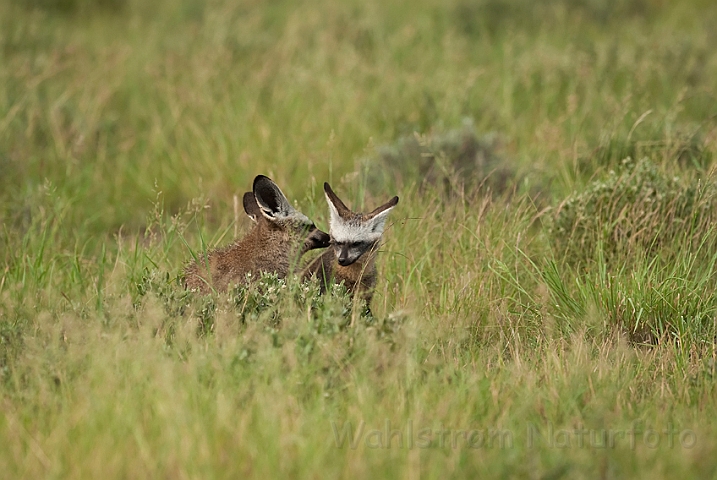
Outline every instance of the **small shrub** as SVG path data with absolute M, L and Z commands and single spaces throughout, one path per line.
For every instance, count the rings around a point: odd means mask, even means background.
M 111 12 L 118 12 L 124 10 L 128 4 L 127 0 L 25 0 L 20 3 L 27 8 L 35 8 L 53 12 L 57 12 L 66 14 L 89 13 L 87 12 L 101 10 Z
M 184 316 L 196 318 L 200 336 L 212 332 L 215 315 L 221 309 L 235 312 L 238 323 L 257 322 L 272 330 L 281 329 L 284 320 L 302 318 L 309 322 L 313 333 L 319 335 L 331 335 L 344 330 L 351 324 L 355 309 L 344 285 L 332 285 L 328 293 L 321 296 L 318 281 L 302 282 L 295 278 L 281 279 L 275 274 L 265 274 L 248 284 L 237 285 L 227 293 L 202 295 L 184 290 L 169 274 L 156 270 L 147 269 L 141 280 L 135 286 L 135 309 L 141 310 L 145 296 L 150 295 L 158 299 L 168 317 L 166 322 L 173 323 Z M 360 321 L 363 326 L 374 328 L 379 336 L 390 335 L 399 327 L 393 319 L 377 319 L 369 315 L 360 315 Z
M 318 281 L 301 282 L 296 278 L 282 279 L 273 274 L 263 274 L 259 279 L 246 285 L 238 285 L 230 293 L 230 303 L 242 322 L 252 321 L 262 323 L 273 328 L 280 328 L 283 320 L 289 318 L 306 318 L 314 327 L 318 334 L 336 333 L 349 325 L 354 311 L 351 299 L 344 285 L 332 285 L 326 295 L 321 295 Z M 364 322 L 370 322 L 371 318 L 364 318 Z
M 141 307 L 141 298 L 151 293 L 158 298 L 164 307 L 166 314 L 170 317 L 183 316 L 190 300 L 190 293 L 182 288 L 176 280 L 170 277 L 169 272 L 162 272 L 156 269 L 145 268 L 144 272 L 139 281 L 134 284 L 134 288 L 132 292 L 135 308 Z
M 653 258 L 657 252 L 667 256 L 679 246 L 693 252 L 705 239 L 714 215 L 714 209 L 717 204 L 717 191 L 713 182 L 689 182 L 666 174 L 647 158 L 636 162 L 629 158 L 624 160 L 617 170 L 611 170 L 606 178 L 592 182 L 584 192 L 572 195 L 560 204 L 553 214 L 550 232 L 557 258 L 562 258 L 571 263 L 582 263 L 596 259 L 599 250 L 608 263 L 618 260 L 638 259 L 640 251 Z
M 429 186 L 438 186 L 446 195 L 466 193 L 482 187 L 496 193 L 501 193 L 513 188 L 518 177 L 516 166 L 497 153 L 499 144 L 497 135 L 493 134 L 478 136 L 471 121 L 466 121 L 462 127 L 444 132 L 432 132 L 422 135 L 416 134 L 400 138 L 392 144 L 378 147 L 374 155 L 364 159 L 362 163 L 367 176 L 367 184 L 377 195 L 382 193 L 387 189 L 415 184 L 422 188 Z

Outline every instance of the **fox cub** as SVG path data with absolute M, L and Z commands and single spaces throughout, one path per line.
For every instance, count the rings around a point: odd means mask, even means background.
M 307 278 L 317 276 L 320 280 L 322 293 L 326 291 L 327 282 L 344 283 L 352 298 L 358 293 L 366 302 L 366 306 L 369 307 L 377 277 L 375 258 L 389 212 L 397 205 L 399 199 L 396 195 L 386 203 L 367 214 L 356 213 L 350 210 L 335 194 L 328 183 L 324 183 L 324 189 L 330 212 L 330 233 L 332 247 L 317 258 L 305 269 L 303 276 Z
M 245 283 L 247 273 L 258 275 L 262 272 L 278 274 L 280 278 L 286 277 L 292 268 L 296 267 L 301 256 L 309 250 L 329 246 L 330 236 L 318 229 L 310 219 L 300 212 L 293 208 L 277 185 L 266 176 L 258 175 L 253 181 L 253 191 L 245 193 L 243 197 L 244 210 L 255 224 L 245 237 L 229 246 L 201 255 L 185 269 L 185 288 L 206 293 L 213 289 L 224 292 L 231 283 Z

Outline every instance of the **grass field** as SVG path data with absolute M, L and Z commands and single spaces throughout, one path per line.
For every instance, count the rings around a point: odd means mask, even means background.
M 4 478 L 713 478 L 717 475 L 717 178 L 713 175 L 717 133 L 717 2 L 705 0 L 554 0 L 274 1 L 0 0 L 0 445 L 0 470 Z M 179 279 L 193 252 L 227 244 L 251 225 L 233 204 L 258 173 L 271 176 L 299 208 L 327 231 L 328 211 L 321 187 L 325 180 L 354 208 L 368 210 L 399 194 L 378 260 L 380 275 L 370 317 L 360 316 L 340 290 L 319 298 L 317 285 L 268 278 L 251 287 L 205 297 L 182 290 Z

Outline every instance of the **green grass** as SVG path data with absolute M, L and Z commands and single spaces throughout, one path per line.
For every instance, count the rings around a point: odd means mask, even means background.
M 6 478 L 108 477 L 181 478 L 380 478 L 509 477 L 552 478 L 707 478 L 716 476 L 717 308 L 714 157 L 717 152 L 717 39 L 715 2 L 462 0 L 276 2 L 88 0 L 0 0 L 0 444 L 0 469 Z M 271 279 L 221 295 L 199 296 L 182 290 L 178 278 L 193 252 L 227 244 L 251 223 L 233 205 L 259 173 L 271 176 L 304 213 L 328 230 L 328 211 L 321 186 L 325 180 L 355 209 L 369 209 L 399 194 L 379 257 L 379 279 L 370 317 L 361 316 L 340 290 L 319 298 L 317 285 Z

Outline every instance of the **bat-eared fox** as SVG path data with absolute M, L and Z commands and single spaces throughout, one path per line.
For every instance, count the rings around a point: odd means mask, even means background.
M 318 276 L 324 293 L 328 282 L 344 283 L 352 298 L 358 293 L 360 297 L 366 300 L 366 306 L 369 307 L 377 277 L 375 259 L 388 214 L 397 205 L 399 198 L 396 196 L 384 204 L 367 214 L 352 212 L 335 194 L 328 183 L 324 183 L 324 189 L 330 212 L 330 226 L 331 248 L 314 260 L 304 271 L 303 278 Z
M 206 293 L 213 289 L 224 292 L 230 284 L 246 283 L 248 273 L 257 278 L 262 272 L 275 273 L 281 278 L 286 277 L 298 264 L 300 257 L 309 250 L 329 246 L 329 235 L 318 229 L 308 217 L 293 208 L 277 185 L 266 176 L 259 175 L 254 179 L 252 192 L 246 192 L 243 197 L 244 210 L 256 225 L 242 238 L 237 240 L 232 245 L 206 253 L 199 253 L 194 261 L 185 269 L 185 288 Z

